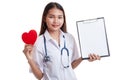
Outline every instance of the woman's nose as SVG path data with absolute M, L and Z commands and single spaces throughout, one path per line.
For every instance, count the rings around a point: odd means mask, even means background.
M 58 22 L 58 18 L 54 18 L 54 23 L 57 23 Z

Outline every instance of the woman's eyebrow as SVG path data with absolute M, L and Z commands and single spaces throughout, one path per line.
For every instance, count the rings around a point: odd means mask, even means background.
M 53 14 L 47 14 L 50 16 L 56 16 Z M 59 16 L 64 16 L 62 14 L 60 15 L 56 15 Z

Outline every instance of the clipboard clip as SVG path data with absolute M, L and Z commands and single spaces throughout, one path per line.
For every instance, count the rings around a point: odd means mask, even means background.
M 93 23 L 97 21 L 99 20 L 97 19 L 103 19 L 105 17 L 101 17 L 93 19 L 82 20 L 81 22 L 85 23 L 83 24 Z

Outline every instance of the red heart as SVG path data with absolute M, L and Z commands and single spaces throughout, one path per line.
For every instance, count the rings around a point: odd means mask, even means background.
M 27 32 L 24 32 L 22 35 L 22 39 L 24 43 L 28 44 L 32 44 L 32 46 L 35 42 L 37 38 L 37 32 L 34 30 L 30 30 L 27 34 Z

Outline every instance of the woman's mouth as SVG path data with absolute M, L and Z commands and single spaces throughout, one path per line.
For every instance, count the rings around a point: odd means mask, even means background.
M 54 27 L 59 27 L 59 25 L 51 25 Z

